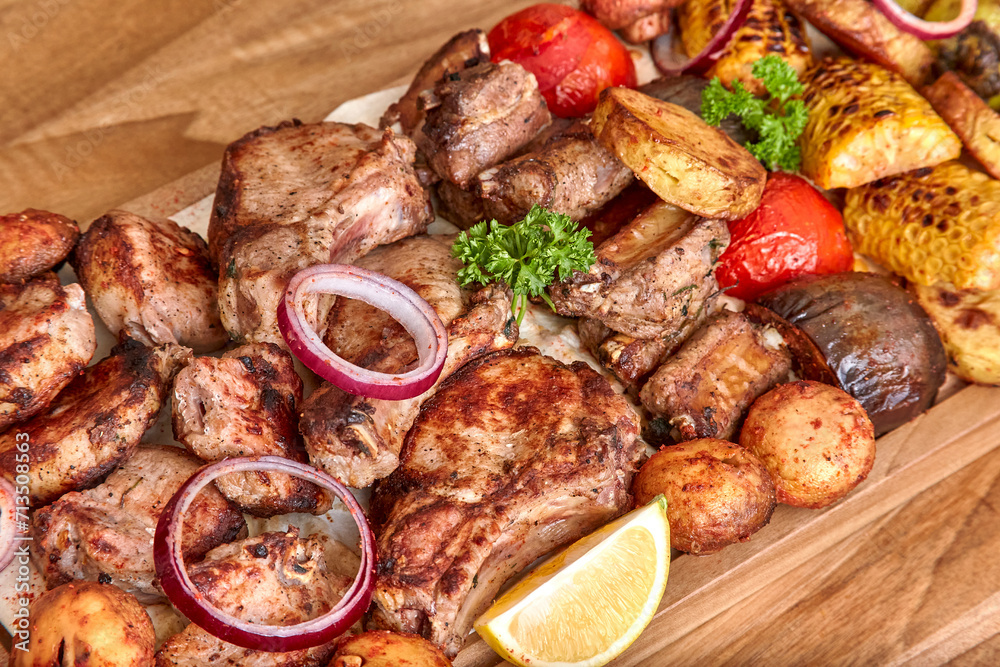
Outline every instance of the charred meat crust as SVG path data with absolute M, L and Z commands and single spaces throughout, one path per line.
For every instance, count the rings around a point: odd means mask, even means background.
M 30 208 L 19 213 L 0 216 L 0 283 L 11 283 L 20 282 L 53 268 L 69 254 L 81 234 L 77 222 L 58 214 Z

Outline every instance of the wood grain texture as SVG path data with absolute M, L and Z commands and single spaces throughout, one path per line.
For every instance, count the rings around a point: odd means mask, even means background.
M 59 211 L 84 223 L 121 204 L 140 213 L 170 214 L 212 191 L 223 146 L 250 129 L 291 117 L 316 120 L 345 100 L 397 83 L 455 31 L 473 26 L 489 27 L 505 14 L 531 2 L 365 1 L 164 0 L 154 3 L 124 0 L 111 6 L 97 0 L 0 0 L 0 92 L 0 212 L 31 206 Z M 770 525 L 748 542 L 708 557 L 674 559 L 666 596 L 652 625 L 615 664 L 652 666 L 667 664 L 1000 664 L 1000 454 L 1000 389 L 965 389 L 921 418 L 879 440 L 876 467 L 868 480 L 843 502 L 820 512 L 780 507 Z M 502 662 L 480 641 L 474 641 L 459 657 L 455 665 L 494 665 Z

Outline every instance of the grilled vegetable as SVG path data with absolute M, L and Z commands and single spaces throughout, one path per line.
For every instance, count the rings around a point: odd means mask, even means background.
M 997 21 L 976 20 L 964 31 L 959 35 L 941 43 L 938 48 L 938 57 L 942 65 L 947 69 L 955 71 L 965 83 L 981 97 L 989 101 L 991 107 L 1000 109 L 1000 9 L 997 9 Z
M 869 256 L 884 266 L 914 282 L 924 285 L 949 283 L 960 289 L 1000 290 L 1000 255 L 997 250 L 1000 239 L 1000 182 L 956 162 L 950 162 L 929 170 L 921 170 L 882 180 L 847 192 L 843 217 L 856 251 Z
M 929 287 L 917 285 L 913 289 L 921 305 L 932 319 L 941 337 L 948 356 L 950 370 L 966 381 L 984 384 L 1000 384 L 1000 347 L 996 344 L 1000 337 L 1000 290 L 982 291 L 960 291 L 947 287 Z
M 786 0 L 789 7 L 846 50 L 900 74 L 915 87 L 927 82 L 935 59 L 933 51 L 920 39 L 897 28 L 873 5 L 867 0 Z
M 845 59 L 827 58 L 807 73 L 807 84 L 804 98 L 810 118 L 800 140 L 802 151 L 802 172 L 822 188 L 857 187 L 884 177 L 938 164 L 958 157 L 961 152 L 961 141 L 948 126 L 900 75 L 873 64 Z
M 739 219 L 758 206 L 766 178 L 766 170 L 753 156 L 722 132 L 709 126 L 694 114 L 679 106 L 658 100 L 637 91 L 625 88 L 609 88 L 602 92 L 590 126 L 598 140 L 623 162 L 663 200 L 701 216 L 722 219 Z
M 994 111 L 953 72 L 946 72 L 932 85 L 923 90 L 923 95 L 958 135 L 968 150 L 986 169 L 995 178 L 1000 178 L 1000 114 Z
M 706 74 L 707 78 L 717 77 L 729 88 L 738 80 L 755 95 L 765 94 L 764 85 L 751 72 L 754 63 L 768 55 L 780 56 L 801 75 L 812 63 L 810 45 L 800 20 L 786 8 L 782 0 L 754 0 L 747 21 L 734 34 L 721 57 Z M 732 0 L 689 0 L 677 10 L 682 42 L 688 55 L 693 57 L 702 51 L 729 15 L 733 4 Z

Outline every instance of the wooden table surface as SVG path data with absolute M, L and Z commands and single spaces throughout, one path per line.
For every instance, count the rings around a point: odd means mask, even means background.
M 0 212 L 36 207 L 60 212 L 83 222 L 162 187 L 154 196 L 134 203 L 176 210 L 213 189 L 212 179 L 224 146 L 250 129 L 292 117 L 315 121 L 345 100 L 400 82 L 453 33 L 472 26 L 490 27 L 502 16 L 531 2 L 403 0 L 161 0 L 155 3 L 137 0 L 0 0 L 0 146 Z M 992 414 L 1000 409 L 999 390 L 970 389 L 921 421 L 881 440 L 876 473 L 843 504 L 809 517 L 785 507 L 751 542 L 702 559 L 684 557 L 673 563 L 667 595 L 655 623 L 618 664 L 930 664 L 1000 664 L 1000 426 Z M 466 665 L 492 663 L 480 643 L 458 661 Z M 193 172 L 181 185 L 167 185 Z

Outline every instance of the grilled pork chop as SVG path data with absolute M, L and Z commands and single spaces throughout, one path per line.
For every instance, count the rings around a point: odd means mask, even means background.
M 91 224 L 74 251 L 71 263 L 99 316 L 115 337 L 124 331 L 130 337 L 149 346 L 171 343 L 187 346 L 198 352 L 209 352 L 220 348 L 230 340 L 220 321 L 217 294 L 217 274 L 213 271 L 204 240 L 195 233 L 166 218 L 147 218 L 122 210 L 112 210 Z
M 78 284 L 62 286 L 54 273 L 45 273 L 22 284 L 0 284 L 0 432 L 14 423 L 28 419 L 44 409 L 55 397 L 90 361 L 96 348 L 95 328 L 92 316 L 86 309 L 85 294 Z
M 442 646 L 451 657 L 459 651 L 477 616 L 487 607 L 504 581 L 547 552 L 597 528 L 626 510 L 630 501 L 628 489 L 642 452 L 636 413 L 603 377 L 581 361 L 567 366 L 529 347 L 493 353 L 470 363 L 449 378 L 423 406 L 405 441 L 399 469 L 377 485 L 370 504 L 378 538 L 379 561 L 373 624 L 392 629 L 419 633 Z
M 449 334 L 447 358 L 439 383 L 470 360 L 489 352 L 510 347 L 517 341 L 518 328 L 511 314 L 511 292 L 494 284 L 478 290 L 460 288 L 455 276 L 462 263 L 451 256 L 452 236 L 417 236 L 378 248 L 356 263 L 401 281 L 427 300 L 440 316 Z M 304 404 L 300 425 L 312 463 L 348 485 L 361 488 L 395 470 L 403 440 L 424 401 L 434 394 L 434 387 L 417 397 L 404 400 L 362 399 L 325 382 Z M 401 372 L 417 364 L 417 352 L 410 335 L 385 313 L 357 300 L 338 299 L 327 323 L 326 343 L 334 352 L 353 363 L 384 372 Z
M 221 358 L 197 357 L 176 376 L 172 396 L 172 421 L 175 438 L 202 459 L 213 462 L 229 457 L 274 455 L 305 463 L 306 455 L 298 433 L 297 407 L 302 401 L 303 383 L 295 371 L 291 355 L 270 342 L 241 347 L 226 353 Z M 282 473 L 252 471 L 243 473 L 232 473 L 216 478 L 215 484 L 224 496 L 252 515 L 266 517 L 293 512 L 325 513 L 330 507 L 330 501 L 323 491 L 307 481 Z
M 203 464 L 197 457 L 177 447 L 165 446 L 139 446 L 134 455 L 97 487 L 80 492 L 67 493 L 54 503 L 35 512 L 32 517 L 33 557 L 49 589 L 75 579 L 82 579 L 112 583 L 135 595 L 143 603 L 161 602 L 163 594 L 155 580 L 152 539 L 161 512 L 175 492 Z M 198 496 L 185 514 L 182 550 L 186 560 L 197 560 L 214 547 L 247 534 L 244 519 L 219 493 L 214 486 L 209 485 Z
M 219 265 L 219 300 L 223 324 L 237 342 L 270 342 L 285 346 L 276 324 L 276 306 L 290 277 L 302 268 L 321 263 L 350 263 L 373 248 L 425 230 L 433 217 L 428 194 L 424 191 L 412 170 L 416 148 L 409 138 L 361 124 L 322 123 L 308 124 L 293 121 L 251 132 L 226 148 L 209 227 L 209 249 Z M 331 301 L 321 299 L 313 326 L 322 322 Z
M 19 213 L 0 216 L 0 282 L 5 283 L 21 282 L 52 268 L 66 257 L 73 248 L 80 235 L 79 227 L 74 221 L 61 215 L 35 209 L 27 209 Z
M 319 535 L 300 538 L 297 529 L 290 528 L 288 533 L 265 533 L 253 538 L 220 546 L 208 553 L 204 561 L 188 566 L 188 574 L 198 590 L 213 605 L 245 621 L 269 625 L 290 625 L 318 617 L 336 604 L 350 585 L 359 565 L 359 559 L 346 548 Z M 156 667 L 197 667 L 214 666 L 251 667 L 325 667 L 335 649 L 335 640 L 314 648 L 282 653 L 271 653 L 241 648 L 217 638 L 193 623 L 181 632 L 168 639 L 156 655 Z
M 29 486 L 29 498 L 32 508 L 50 503 L 66 492 L 92 487 L 131 456 L 143 435 L 156 418 L 169 390 L 170 384 L 179 367 L 190 358 L 190 350 L 174 345 L 148 348 L 132 339 L 113 348 L 110 356 L 87 368 L 60 393 L 47 409 L 19 427 L 0 434 L 0 473 L 12 479 L 18 442 L 25 442 L 25 433 L 30 446 L 31 480 Z

